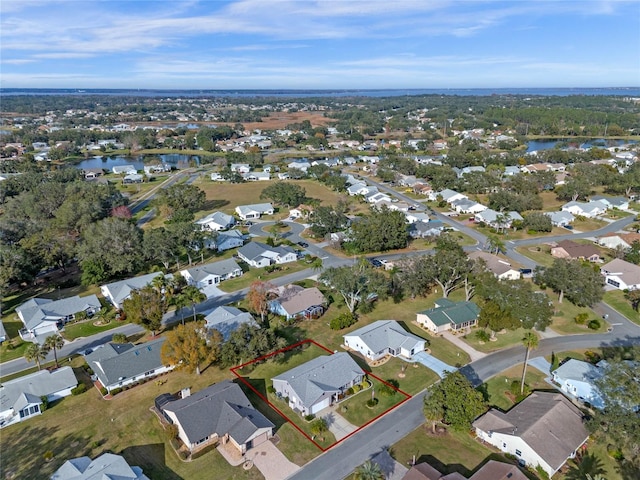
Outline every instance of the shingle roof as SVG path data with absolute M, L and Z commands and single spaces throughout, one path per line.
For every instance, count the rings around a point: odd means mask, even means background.
M 346 337 L 359 337 L 364 344 L 373 352 L 379 352 L 390 347 L 396 349 L 401 347 L 410 350 L 416 346 L 419 342 L 424 342 L 424 340 L 406 331 L 395 320 L 379 320 L 343 336 Z
M 225 380 L 180 400 L 167 403 L 162 409 L 174 413 L 190 442 L 194 443 L 214 433 L 221 436 L 227 433 L 239 444 L 244 444 L 258 429 L 275 427 L 266 417 L 256 410 L 238 385 L 228 380 Z
M 263 203 L 259 204 L 243 205 L 237 207 L 237 210 L 240 214 L 245 215 L 248 213 L 256 212 L 263 213 L 273 210 L 273 207 L 271 203 Z
M 473 321 L 477 318 L 480 311 L 479 307 L 473 302 L 459 302 L 455 303 L 451 302 L 452 304 L 437 307 L 420 312 L 418 313 L 428 316 L 429 318 L 435 325 L 440 326 L 451 324 L 457 325 Z M 438 300 L 438 304 L 442 305 L 442 299 Z
M 221 276 L 225 276 L 237 270 L 241 270 L 240 268 L 234 259 L 226 259 L 221 261 L 211 263 L 192 268 L 186 270 L 191 277 L 195 282 L 199 282 L 205 279 L 211 275 Z
M 581 412 L 561 394 L 549 392 L 535 392 L 505 413 L 492 409 L 472 423 L 474 427 L 486 432 L 492 431 L 520 437 L 549 465 L 555 470 L 562 466 L 566 460 L 588 437 L 588 433 L 583 423 Z
M 617 258 L 602 266 L 601 270 L 608 273 L 610 275 L 614 275 L 618 276 L 628 285 L 634 285 L 640 283 L 640 267 L 624 260 Z
M 101 289 L 106 289 L 114 300 L 119 307 L 125 299 L 128 298 L 132 291 L 141 289 L 150 284 L 156 276 L 163 275 L 163 272 L 154 272 L 149 274 L 148 274 L 123 280 L 107 284 L 101 287 Z
M 89 457 L 81 457 L 66 461 L 50 478 L 50 480 L 149 480 L 139 467 L 131 467 L 123 457 L 109 453 L 104 453 L 92 461 Z
M 487 268 L 493 273 L 498 276 L 503 274 L 511 270 L 515 270 L 509 263 L 503 260 L 499 257 L 490 253 L 482 251 L 474 251 L 470 253 L 469 252 L 468 257 L 473 260 L 478 259 L 482 259 L 485 263 Z
M 233 216 L 218 211 L 213 213 L 212 213 L 203 218 L 196 221 L 195 223 L 200 225 L 204 225 L 210 223 L 215 223 L 224 227 L 228 225 L 232 225 L 235 221 Z
M 76 296 L 60 299 L 55 301 L 41 298 L 34 298 L 17 307 L 16 311 L 20 312 L 26 328 L 30 329 L 34 328 L 43 321 L 51 320 L 54 321 L 61 319 L 85 310 L 89 308 L 94 308 L 99 309 L 101 305 L 96 295 L 92 294 L 84 297 Z
M 589 258 L 595 255 L 599 256 L 600 252 L 596 246 L 585 244 L 581 244 L 574 242 L 570 240 L 565 240 L 558 242 L 557 247 L 562 248 L 569 256 L 569 257 L 574 259 L 579 258 Z
M 117 383 L 123 379 L 127 379 L 161 367 L 163 366 L 160 353 L 162 345 L 166 339 L 163 337 L 138 345 L 109 343 L 95 350 L 85 358 L 105 387 Z
M 343 386 L 348 384 L 358 377 L 364 374 L 362 370 L 347 352 L 340 352 L 327 356 L 321 356 L 283 373 L 272 379 L 286 381 L 308 409 L 326 392 L 336 392 Z
M 47 370 L 43 370 L 12 380 L 1 383 L 0 390 L 0 411 L 4 411 L 14 407 L 21 396 L 25 394 L 37 397 L 38 404 L 41 396 L 48 395 L 70 388 L 75 387 L 78 383 L 72 368 L 65 366 L 51 372 Z
M 570 359 L 552 372 L 557 376 L 562 379 L 579 381 L 593 384 L 596 379 L 600 378 L 603 374 L 602 370 L 590 363 L 574 359 Z
M 526 480 L 529 478 L 523 473 L 522 473 L 516 465 L 501 462 L 493 460 L 491 460 L 484 465 L 474 474 L 468 480 Z
M 238 249 L 238 253 L 243 255 L 246 258 L 252 261 L 260 257 L 263 257 L 265 252 L 272 248 L 260 242 L 253 242 L 253 241 L 244 245 Z
M 257 325 L 252 315 L 248 312 L 244 312 L 235 307 L 227 306 L 220 306 L 215 309 L 205 317 L 206 324 L 206 328 L 218 330 L 222 335 L 224 340 L 227 340 L 232 332 L 236 330 L 241 324 L 246 323 Z
M 317 287 L 312 287 L 311 288 L 307 288 L 293 294 L 283 299 L 276 300 L 289 315 L 294 315 L 307 309 L 308 308 L 326 304 L 326 299 Z

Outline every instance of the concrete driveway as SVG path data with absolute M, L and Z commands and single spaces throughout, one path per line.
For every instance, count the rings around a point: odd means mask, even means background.
M 422 364 L 436 373 L 443 379 L 445 372 L 451 372 L 457 369 L 447 364 L 427 353 L 422 351 L 414 354 L 412 358 L 416 361 Z
M 254 466 L 258 468 L 265 478 L 265 480 L 282 480 L 292 475 L 300 469 L 299 466 L 289 461 L 281 451 L 270 441 L 266 441 L 256 447 L 252 448 L 245 453 L 245 460 L 253 460 Z
M 336 407 L 332 406 L 319 412 L 317 416 L 326 420 L 328 428 L 334 435 L 337 441 L 339 441 L 352 433 L 359 428 L 351 424 L 343 417 L 336 412 Z

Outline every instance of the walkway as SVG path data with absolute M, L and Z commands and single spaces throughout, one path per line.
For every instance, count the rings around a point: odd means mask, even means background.
M 339 441 L 352 433 L 359 428 L 351 424 L 343 417 L 337 413 L 338 404 L 331 406 L 318 412 L 317 417 L 325 419 L 330 432 L 334 435 L 337 441 Z
M 244 459 L 253 461 L 254 466 L 258 468 L 266 480 L 282 480 L 296 473 L 301 467 L 289 461 L 283 453 L 271 441 L 267 441 L 247 451 Z
M 445 372 L 451 372 L 456 370 L 456 368 L 449 365 L 434 357 L 426 352 L 422 351 L 417 353 L 413 355 L 412 359 L 422 364 L 436 373 L 443 379 Z
M 472 362 L 480 359 L 488 355 L 475 349 L 468 344 L 463 340 L 449 331 L 445 331 L 442 336 L 459 348 L 466 352 L 470 357 Z

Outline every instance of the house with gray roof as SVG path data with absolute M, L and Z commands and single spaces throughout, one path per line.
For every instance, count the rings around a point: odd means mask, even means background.
M 233 248 L 237 248 L 243 245 L 246 238 L 248 238 L 240 231 L 234 229 L 218 233 L 214 240 L 207 244 L 207 248 L 208 248 L 222 252 Z
M 611 208 L 623 210 L 627 210 L 629 207 L 629 201 L 627 198 L 619 196 L 613 196 L 595 195 L 590 197 L 589 202 L 600 202 L 604 204 L 609 208 Z
M 243 275 L 243 271 L 233 258 L 223 260 L 187 269 L 180 271 L 180 274 L 186 279 L 187 283 L 201 289 L 211 285 L 216 285 L 225 280 Z
M 597 366 L 587 362 L 575 359 L 570 359 L 552 372 L 553 381 L 559 385 L 561 391 L 571 397 L 590 404 L 594 407 L 600 409 L 604 408 L 604 402 L 596 385 L 594 382 L 603 376 L 603 371 Z
M 268 266 L 272 264 L 281 264 L 291 262 L 297 260 L 297 254 L 295 250 L 287 246 L 270 246 L 260 242 L 250 242 L 238 249 L 238 257 L 251 266 L 258 268 Z
M 89 295 L 84 297 L 76 296 L 55 300 L 40 298 L 33 298 L 22 304 L 15 309 L 25 328 L 19 332 L 23 339 L 29 341 L 39 341 L 49 335 L 57 333 L 59 328 L 63 327 L 65 323 L 74 319 L 76 314 L 84 311 L 89 317 L 101 309 L 101 305 L 96 295 Z
M 290 285 L 283 287 L 276 289 L 277 298 L 269 302 L 269 308 L 271 312 L 283 316 L 288 319 L 301 318 L 319 318 L 324 312 L 327 304 L 327 300 L 319 289 L 315 287 L 306 288 L 296 285 Z
M 492 273 L 493 273 L 496 278 L 503 280 L 503 279 L 514 280 L 521 278 L 521 272 L 517 269 L 513 268 L 510 263 L 497 256 L 485 251 L 473 251 L 468 254 L 469 259 L 474 260 L 479 260 L 483 263 L 485 268 Z
M 273 205 L 270 203 L 260 203 L 262 204 L 242 205 L 236 207 L 235 211 L 239 217 L 243 220 L 253 219 L 257 219 L 261 217 L 261 215 L 273 215 L 274 211 Z
M 502 212 L 498 212 L 492 209 L 488 208 L 478 213 L 474 216 L 475 222 L 484 223 L 494 228 L 510 228 L 513 221 L 518 220 L 522 221 L 523 217 L 516 211 Z
M 123 174 L 128 175 L 137 174 L 137 170 L 136 169 L 133 165 L 127 164 L 127 165 L 112 166 L 112 172 L 117 175 L 119 175 Z
M 474 201 L 467 198 L 457 200 L 453 201 L 450 205 L 456 212 L 464 214 L 475 214 L 483 211 L 489 208 L 479 203 Z
M 546 392 L 535 392 L 505 413 L 493 408 L 472 423 L 478 437 L 503 452 L 514 456 L 527 466 L 535 469 L 539 465 L 551 478 L 569 459 L 574 458 L 577 451 L 588 439 L 589 435 L 585 427 L 582 412 L 560 393 Z
M 314 414 L 332 405 L 349 388 L 363 381 L 365 373 L 347 352 L 339 352 L 331 355 L 318 357 L 272 378 L 274 388 L 277 396 L 287 399 L 290 407 L 304 415 Z
M 561 210 L 566 211 L 576 216 L 581 216 L 589 218 L 593 218 L 603 214 L 607 211 L 608 207 L 604 202 L 600 201 L 581 202 L 575 201 L 570 201 L 561 206 Z
M 100 383 L 110 392 L 116 388 L 120 388 L 138 381 L 145 380 L 172 370 L 176 366 L 164 365 L 161 359 L 161 348 L 166 339 L 162 337 L 142 344 L 136 345 L 129 343 L 123 344 L 107 343 L 97 348 L 91 353 L 85 356 L 86 363 L 91 367 Z
M 71 367 L 65 366 L 53 371 L 43 370 L 8 381 L 3 381 L 0 385 L 0 428 L 29 419 L 35 415 L 41 415 L 42 396 L 46 396 L 49 401 L 55 401 L 71 394 L 71 390 L 77 386 L 78 382 Z
M 425 340 L 408 332 L 395 320 L 380 320 L 355 330 L 343 336 L 343 344 L 348 348 L 352 350 L 357 351 L 366 357 L 369 361 L 375 361 L 388 355 L 395 356 L 402 356 L 406 358 L 412 358 L 414 354 L 424 351 L 425 347 Z
M 257 324 L 252 315 L 248 312 L 244 312 L 235 307 L 229 306 L 219 306 L 206 316 L 205 317 L 205 327 L 208 329 L 213 329 L 217 330 L 221 333 L 223 340 L 227 340 L 232 332 L 239 328 L 239 326 L 245 323 L 257 326 Z
M 450 189 L 445 189 L 439 192 L 438 192 L 436 196 L 440 196 L 446 202 L 450 204 L 455 201 L 468 198 L 466 195 Z
M 235 446 L 242 455 L 248 450 L 269 440 L 273 434 L 274 424 L 261 413 L 256 410 L 238 385 L 228 380 L 225 380 L 193 394 L 187 388 L 186 395 L 179 399 L 166 394 L 156 399 L 156 406 L 169 422 L 177 426 L 179 437 L 189 450 L 194 451 L 214 442 L 228 442 Z
M 635 290 L 640 289 L 640 266 L 634 264 L 621 259 L 616 258 L 601 267 L 601 273 L 604 277 L 606 285 L 621 290 Z
M 575 219 L 574 215 L 570 212 L 561 210 L 561 211 L 544 212 L 551 220 L 552 226 L 562 227 L 571 224 Z
M 421 312 L 417 312 L 417 323 L 434 333 L 440 333 L 449 330 L 456 332 L 476 325 L 480 309 L 475 303 L 470 301 L 454 302 L 446 298 L 442 298 L 435 302 L 435 307 Z
M 149 480 L 140 467 L 136 466 L 130 466 L 122 456 L 109 453 L 105 453 L 92 460 L 87 456 L 80 457 L 66 461 L 50 478 L 51 480 Z
M 161 272 L 154 272 L 152 273 L 107 284 L 100 287 L 102 295 L 114 305 L 116 309 L 121 309 L 125 299 L 130 298 L 132 291 L 139 290 L 152 283 L 155 277 L 162 275 L 164 274 Z
M 231 215 L 226 214 L 222 212 L 217 211 L 210 214 L 201 219 L 197 220 L 195 223 L 200 226 L 202 230 L 216 231 L 227 230 L 235 224 L 235 218 Z

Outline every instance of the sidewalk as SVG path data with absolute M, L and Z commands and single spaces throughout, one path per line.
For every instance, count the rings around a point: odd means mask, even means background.
M 452 343 L 459 348 L 466 352 L 470 357 L 472 362 L 478 360 L 487 356 L 487 354 L 476 350 L 461 339 L 454 335 L 449 331 L 445 331 L 442 335 L 446 339 Z

